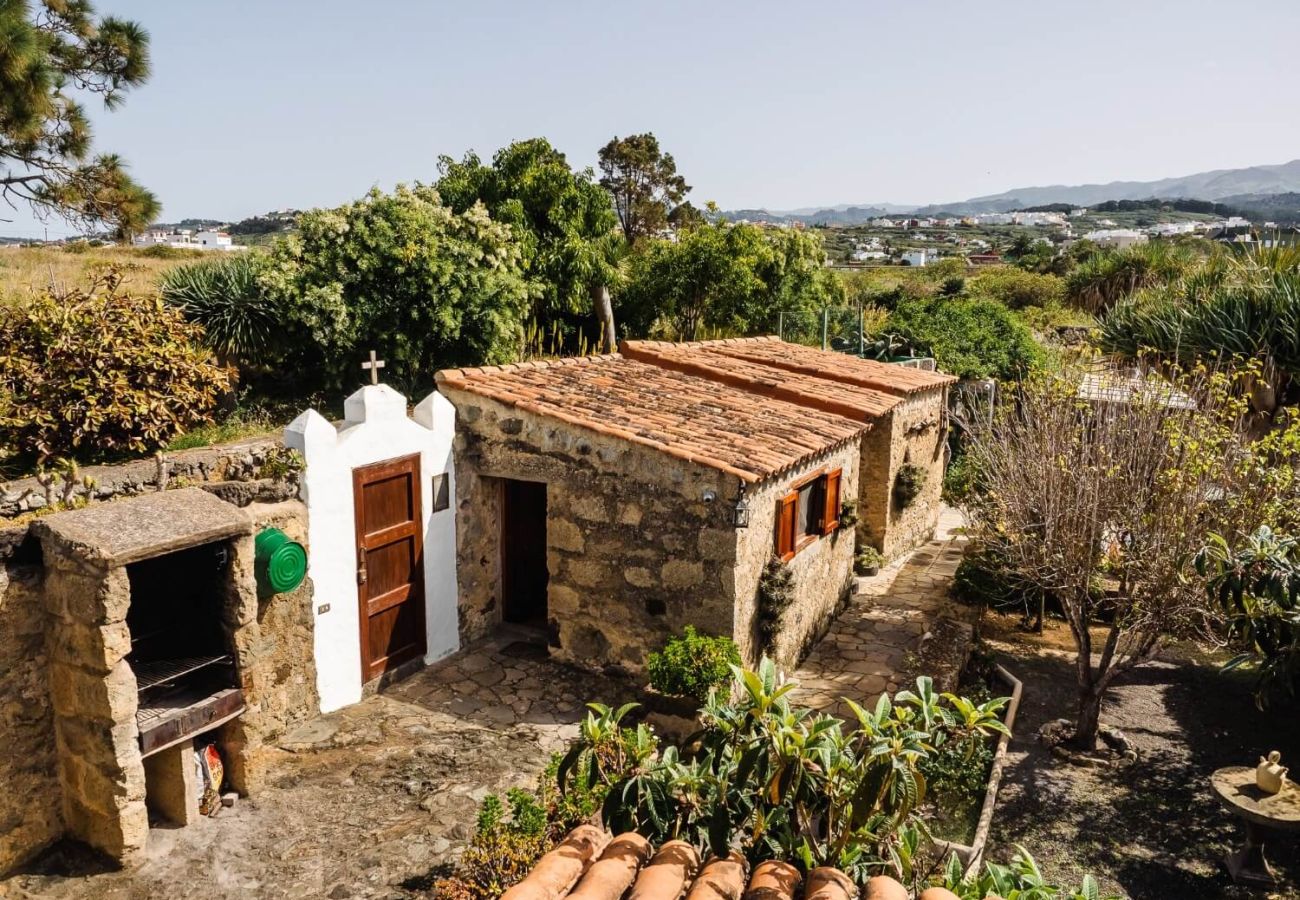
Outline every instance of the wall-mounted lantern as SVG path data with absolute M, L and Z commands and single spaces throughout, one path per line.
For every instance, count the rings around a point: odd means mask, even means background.
M 750 520 L 750 508 L 745 496 L 744 484 L 742 483 L 740 487 L 738 498 L 736 504 L 732 510 L 732 524 L 738 528 L 744 528 L 748 527 Z

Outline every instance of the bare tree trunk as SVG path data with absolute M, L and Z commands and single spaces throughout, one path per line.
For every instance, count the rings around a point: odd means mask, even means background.
M 1100 716 L 1104 691 L 1090 686 L 1081 688 L 1080 692 L 1074 742 L 1078 749 L 1090 752 L 1096 750 L 1099 736 Z
M 613 353 L 617 347 L 617 343 L 614 318 L 610 294 L 607 286 L 603 284 L 594 284 L 589 287 L 589 291 L 597 318 L 600 325 L 601 338 L 600 343 L 602 353 Z

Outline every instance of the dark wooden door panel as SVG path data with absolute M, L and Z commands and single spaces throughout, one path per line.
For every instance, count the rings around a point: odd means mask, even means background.
M 361 631 L 362 681 L 368 681 L 395 666 L 422 655 L 426 650 L 419 456 L 413 455 L 353 470 Z

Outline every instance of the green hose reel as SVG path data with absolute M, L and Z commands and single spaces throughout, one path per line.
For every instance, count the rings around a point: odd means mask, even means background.
M 294 590 L 301 584 L 306 575 L 307 560 L 305 549 L 300 543 L 290 540 L 286 534 L 278 528 L 268 527 L 257 533 L 255 540 L 254 569 L 260 596 L 265 596 Z

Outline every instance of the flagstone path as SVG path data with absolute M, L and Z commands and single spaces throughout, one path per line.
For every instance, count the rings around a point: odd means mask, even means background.
M 792 677 L 800 686 L 792 696 L 799 703 L 840 716 L 850 716 L 850 710 L 840 699 L 846 696 L 863 705 L 873 704 L 879 694 L 910 686 L 915 654 L 939 618 L 967 621 L 969 612 L 951 601 L 947 595 L 962 555 L 966 538 L 959 532 L 964 522 L 959 511 L 945 506 L 934 539 L 872 577 L 858 577 L 856 592 L 850 604 Z

